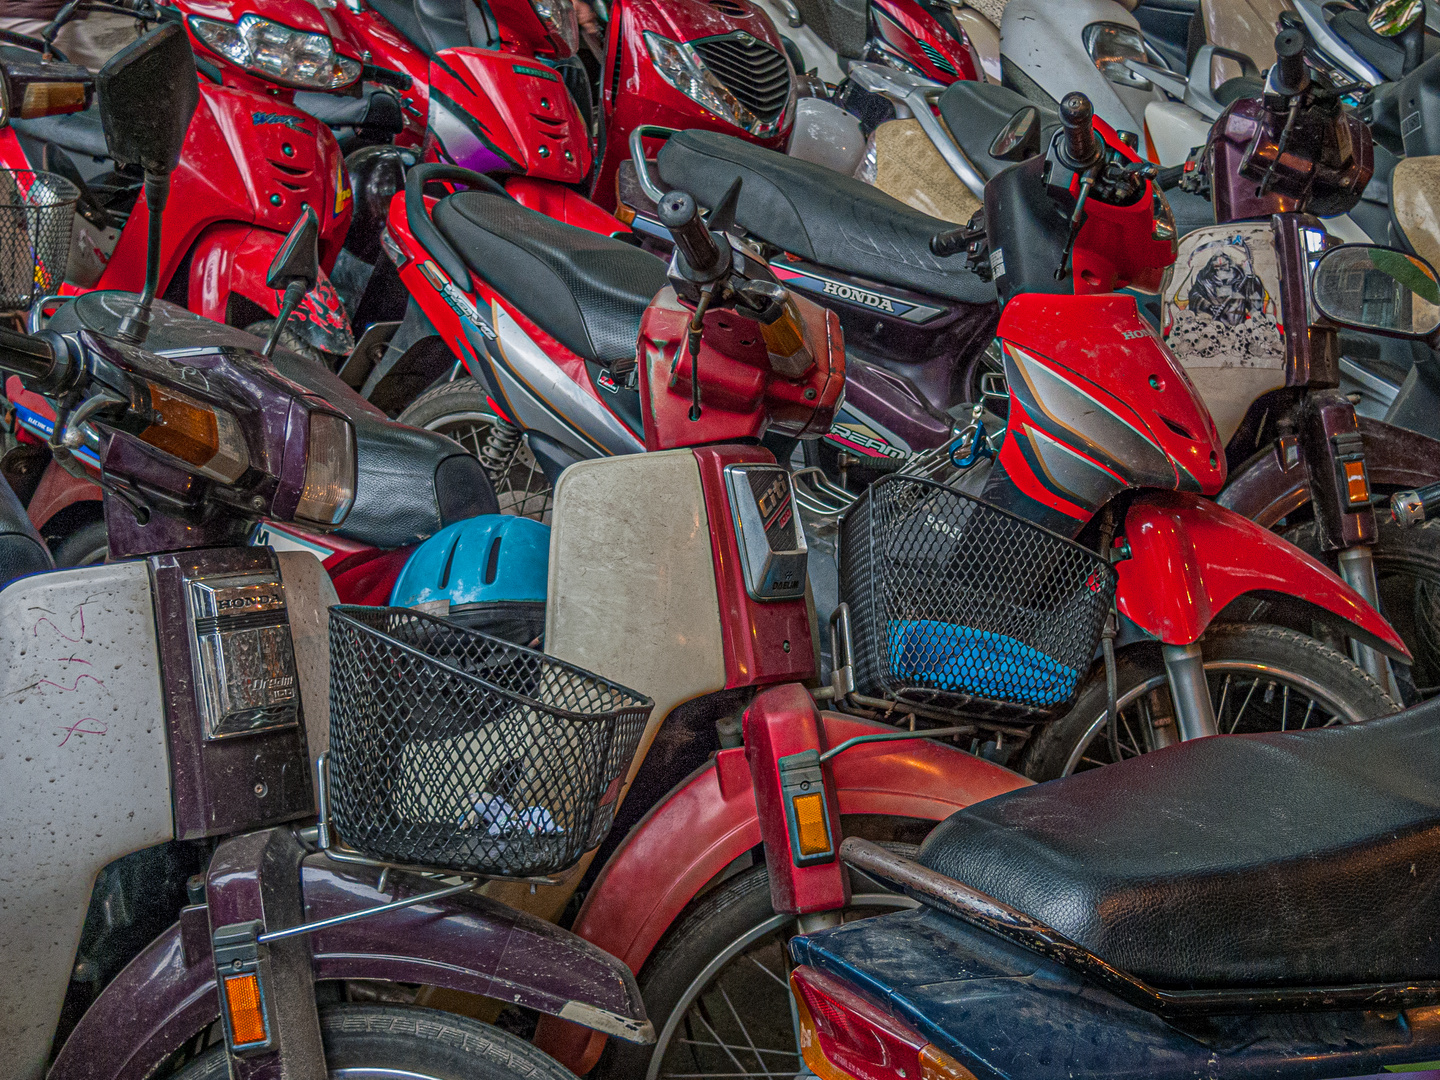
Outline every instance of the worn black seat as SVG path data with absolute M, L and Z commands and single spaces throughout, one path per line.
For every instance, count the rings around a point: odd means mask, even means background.
M 954 224 L 929 216 L 860 181 L 816 164 L 781 154 L 734 137 L 692 129 L 672 136 L 658 154 L 658 168 L 665 185 L 691 193 L 702 205 L 715 206 L 738 176 L 743 180 L 736 220 L 747 232 L 804 259 L 879 282 L 969 304 L 995 303 L 995 288 L 966 269 L 964 255 L 939 260 L 928 248 L 931 237 L 954 228 Z
M 487 48 L 498 46 L 498 35 L 494 21 L 487 5 L 469 0 L 376 0 L 371 6 L 419 50 L 430 58 L 442 49 L 473 46 Z
M 668 280 L 663 261 L 627 243 L 554 220 L 502 196 L 480 192 L 463 192 L 443 198 L 433 209 L 435 227 L 475 273 L 542 329 L 577 355 L 604 365 L 634 358 L 641 319 L 647 306 Z
M 1033 105 L 1040 114 L 1042 148 L 1046 146 L 1061 125 L 1058 109 L 1033 102 L 1008 87 L 977 81 L 963 80 L 953 84 L 939 97 L 937 104 L 941 117 L 963 152 L 987 181 L 1015 162 L 993 158 L 988 151 L 995 138 L 1014 115 L 1027 105 Z
M 0 478 L 0 589 L 24 575 L 53 569 L 54 564 L 47 546 L 29 519 L 16 494 L 4 480 Z
M 1440 699 L 1396 715 L 1340 728 L 1209 738 L 993 798 L 952 816 L 933 832 L 921 850 L 922 863 L 1042 920 L 1116 966 L 1167 989 L 1286 985 L 1315 986 L 1440 979 Z

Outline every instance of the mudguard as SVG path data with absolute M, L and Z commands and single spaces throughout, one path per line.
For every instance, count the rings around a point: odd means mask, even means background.
M 325 929 L 310 936 L 315 980 L 364 979 L 424 984 L 493 997 L 638 1042 L 654 1038 L 633 975 L 613 958 L 558 927 L 484 897 L 467 894 Z M 49 1073 L 48 1080 L 144 1080 L 170 1055 L 218 1017 L 218 1002 L 207 909 L 199 905 L 183 910 L 180 920 L 137 956 L 100 995 L 68 1038 Z M 376 872 L 342 870 L 322 856 L 311 856 L 301 869 L 307 919 L 318 920 L 382 903 L 391 898 L 372 887 Z
M 743 748 L 721 750 L 712 760 L 684 780 L 640 821 L 610 858 L 590 890 L 573 927 L 575 933 L 621 960 L 637 974 L 652 950 L 685 907 L 724 867 L 762 842 L 750 768 Z M 938 821 L 975 802 L 1029 784 L 1025 777 L 936 741 L 918 739 L 860 745 L 837 756 L 830 763 L 841 815 L 878 814 Z M 597 1060 L 605 1041 L 573 1026 L 542 1021 L 536 1043 L 582 1076 Z M 832 747 L 854 736 L 895 729 L 837 713 L 821 713 L 822 745 Z
M 190 309 L 207 318 L 224 323 L 229 321 L 231 297 L 243 297 L 273 316 L 278 315 L 284 291 L 270 288 L 265 284 L 270 266 L 285 239 L 285 235 L 268 229 L 228 223 L 210 228 L 195 244 L 189 279 Z M 288 324 L 307 344 L 326 352 L 348 357 L 356 342 L 344 305 L 323 268 L 315 288 L 307 293 Z
M 1329 569 L 1267 529 L 1233 511 L 1193 495 L 1176 492 L 1146 492 L 1135 500 L 1127 513 L 1124 536 L 1132 556 L 1118 563 L 1117 604 L 1121 613 L 1164 643 L 1182 645 L 1196 642 L 1221 609 L 1243 594 L 1256 593 L 1299 599 L 1317 608 L 1319 616 L 1343 622 L 1345 634 L 1406 663 L 1411 656 L 1392 626 L 1356 592 Z

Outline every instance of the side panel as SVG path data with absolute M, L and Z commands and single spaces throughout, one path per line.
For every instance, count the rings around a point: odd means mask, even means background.
M 1258 524 L 1204 500 L 1182 493 L 1145 493 L 1133 503 L 1126 517 L 1125 534 L 1133 555 L 1118 564 L 1117 603 L 1122 614 L 1168 644 L 1192 644 L 1227 603 L 1248 592 L 1267 592 L 1302 599 L 1347 622 L 1356 638 L 1397 658 L 1408 659 L 1409 654 L 1396 632 L 1363 598 L 1323 565 Z
M 0 874 L 0 953 L 7 975 L 0 993 L 0 1046 L 6 1050 L 6 1074 L 24 1080 L 42 1075 L 97 872 L 116 858 L 171 839 L 173 828 L 159 661 L 148 576 L 143 562 L 126 562 L 25 577 L 0 593 L 4 744 L 0 754 L 0 831 L 6 854 Z
M 660 939 L 696 894 L 731 862 L 762 842 L 751 777 L 743 748 L 720 751 L 712 761 L 691 775 L 642 819 L 608 861 L 589 892 L 573 926 L 576 933 L 623 960 L 632 971 L 638 972 Z M 1030 783 L 1018 774 L 943 744 L 925 740 L 902 740 L 855 747 L 830 762 L 841 814 L 885 814 L 938 821 L 967 805 Z M 584 1031 L 545 1021 L 536 1039 L 540 1046 L 580 1074 L 593 1067 L 604 1041 Z M 853 736 L 890 728 L 839 713 L 821 713 L 823 746 L 833 746 Z

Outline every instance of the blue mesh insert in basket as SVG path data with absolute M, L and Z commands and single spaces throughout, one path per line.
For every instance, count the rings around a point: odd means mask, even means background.
M 936 688 L 1035 705 L 1050 705 L 1068 702 L 1082 673 L 1009 636 L 933 620 L 896 620 L 889 623 L 888 638 L 889 661 L 894 674 L 902 679 L 915 679 Z

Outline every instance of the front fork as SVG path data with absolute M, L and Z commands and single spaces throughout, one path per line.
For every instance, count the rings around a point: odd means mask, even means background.
M 1362 544 L 1338 552 L 1339 575 L 1373 607 L 1379 610 L 1378 587 L 1370 545 Z M 1350 646 L 1352 659 L 1398 703 L 1403 703 L 1398 684 L 1388 658 L 1373 648 L 1351 639 Z

